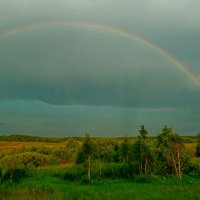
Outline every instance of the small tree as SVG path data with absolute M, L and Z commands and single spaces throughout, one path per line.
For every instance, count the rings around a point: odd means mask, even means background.
M 178 177 L 181 179 L 182 178 L 183 164 L 183 150 L 184 146 L 182 140 L 179 135 L 173 132 L 171 128 L 169 128 L 166 126 L 165 125 L 161 132 L 158 136 L 157 139 L 159 151 L 161 152 L 165 160 L 172 170 L 176 175 Z
M 139 137 L 144 140 L 146 140 L 148 137 L 148 132 L 145 128 L 143 124 L 142 126 L 141 124 L 139 132 L 141 134 L 137 137 Z
M 197 141 L 196 150 L 196 156 L 199 157 L 200 157 L 200 132 L 199 132 L 196 137 Z
M 145 174 L 147 173 L 148 167 L 148 163 L 153 160 L 153 154 L 151 149 L 147 141 L 148 137 L 148 132 L 142 124 L 139 130 L 140 135 L 139 133 L 138 139 L 134 145 L 133 146 L 133 156 L 134 160 L 138 163 L 138 169 L 140 174 L 144 173 Z
M 85 138 L 82 145 L 82 149 L 87 158 L 88 162 L 88 181 L 91 181 L 91 160 L 95 150 L 95 144 L 94 142 L 88 133 L 86 133 L 85 136 Z
M 129 160 L 130 155 L 131 147 L 128 137 L 125 135 L 123 143 L 121 145 L 121 151 L 122 157 L 124 161 L 124 162 L 128 162 Z
M 79 147 L 80 149 L 80 143 L 76 141 L 76 140 L 72 138 L 68 138 L 68 139 L 65 145 L 64 150 L 66 155 L 65 156 L 66 159 L 70 161 L 70 160 L 72 161 L 76 160 L 76 157 L 78 153 Z

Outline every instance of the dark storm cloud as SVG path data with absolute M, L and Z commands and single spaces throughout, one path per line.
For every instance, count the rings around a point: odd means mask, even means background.
M 109 32 L 104 32 L 91 29 L 84 29 L 77 27 L 49 27 L 41 29 L 14 34 L 8 37 L 0 39 L 2 46 L 6 48 L 0 48 L 1 54 L 1 85 L 2 99 L 36 99 L 55 104 L 80 105 L 108 105 L 136 107 L 148 106 L 152 107 L 177 106 L 191 104 L 190 98 L 199 99 L 199 89 L 188 74 L 182 71 L 180 67 L 170 61 L 163 55 L 133 40 L 132 41 L 119 35 L 114 35 Z

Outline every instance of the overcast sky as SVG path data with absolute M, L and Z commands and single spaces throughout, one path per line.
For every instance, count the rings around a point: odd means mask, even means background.
M 140 124 L 144 124 L 152 135 L 157 134 L 165 124 L 171 127 L 176 131 L 185 135 L 193 135 L 200 131 L 200 80 L 198 84 L 196 79 L 200 78 L 200 1 L 194 0 L 73 0 L 1 0 L 0 13 L 0 134 L 27 134 L 57 136 L 82 135 L 86 132 L 90 132 L 94 136 L 102 136 L 137 135 Z M 102 27 L 111 27 L 116 30 L 121 30 L 140 37 L 144 42 L 129 37 Z M 66 22 L 71 20 L 79 23 L 73 24 L 55 24 L 56 20 Z M 183 64 L 177 64 L 166 55 L 167 52 Z M 99 28 L 94 26 L 84 26 L 84 24 L 98 24 Z M 182 70 L 181 65 L 186 65 L 187 71 Z

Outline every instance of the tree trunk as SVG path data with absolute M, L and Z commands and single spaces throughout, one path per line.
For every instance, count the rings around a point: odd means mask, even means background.
M 102 171 L 101 160 L 99 160 L 99 169 L 100 177 L 102 175 Z
M 12 183 L 13 174 L 13 170 L 10 175 L 10 183 Z
M 140 174 L 142 174 L 143 170 L 143 166 L 142 161 L 141 159 L 140 165 L 141 169 L 140 170 Z
M 174 169 L 176 173 L 176 176 L 179 177 L 179 174 L 177 168 L 175 159 L 172 151 L 170 152 L 171 154 L 172 160 L 174 165 Z
M 147 171 L 147 156 L 145 159 L 145 175 Z
M 89 154 L 88 159 L 88 179 L 90 183 L 91 177 L 91 156 Z
M 178 149 L 177 147 L 177 151 L 178 163 L 178 168 L 179 178 L 181 179 L 182 178 L 181 165 L 180 158 L 180 154 Z

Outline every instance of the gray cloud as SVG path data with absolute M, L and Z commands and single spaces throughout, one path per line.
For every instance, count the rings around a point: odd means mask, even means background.
M 1 48 L 1 64 L 2 71 L 1 76 L 1 90 L 5 99 L 38 99 L 50 103 L 58 104 L 93 105 L 108 105 L 137 107 L 138 106 L 174 106 L 178 105 L 191 103 L 191 101 L 186 101 L 192 97 L 199 99 L 199 88 L 195 86 L 188 74 L 185 73 L 177 66 L 162 55 L 139 43 L 108 32 L 104 32 L 91 29 L 90 30 L 77 27 L 49 27 L 47 28 L 15 34 L 8 37 L 0 39 L 1 43 L 5 48 Z
M 122 108 L 110 106 L 60 106 L 47 104 L 39 101 L 3 101 L 0 105 L 1 114 L 0 118 L 2 125 L 0 128 L 0 134 L 10 134 L 19 133 L 23 134 L 44 135 L 60 136 L 71 135 L 71 136 L 78 135 L 83 135 L 84 132 L 89 132 L 96 136 L 113 136 L 111 135 L 119 136 L 124 134 L 137 135 L 139 126 L 144 123 L 152 135 L 157 134 L 165 124 L 172 126 L 176 131 L 186 135 L 191 134 L 195 134 L 198 130 L 196 124 L 199 119 L 199 110 L 194 111 L 185 109 L 165 109 L 167 108 L 160 109 L 138 108 Z M 187 124 L 182 122 L 187 121 Z M 194 121 L 193 114 L 195 118 Z M 12 115 L 9 113 L 12 112 Z
M 134 119 L 135 126 L 145 121 L 154 131 L 157 123 L 163 124 L 165 121 L 181 127 L 182 122 L 188 124 L 184 129 L 188 131 L 197 130 L 198 124 L 197 116 L 200 99 L 200 87 L 196 85 L 190 76 L 169 60 L 162 54 L 138 42 L 107 31 L 75 26 L 49 26 L 15 33 L 0 38 L 0 101 L 19 99 L 29 101 L 37 100 L 56 105 L 65 106 L 82 106 L 86 109 L 72 109 L 71 116 L 76 116 L 69 122 L 74 125 L 78 115 L 73 113 L 85 113 L 88 107 L 91 113 L 94 107 L 94 114 L 87 118 L 88 122 L 81 125 L 82 129 L 75 131 L 79 132 L 89 127 L 100 132 L 104 129 L 98 128 L 103 125 L 112 132 L 126 130 L 125 125 L 131 129 L 130 121 Z M 200 2 L 193 0 L 173 0 L 168 1 L 154 0 L 147 1 L 141 0 L 104 0 L 100 1 L 94 0 L 60 0 L 56 1 L 50 0 L 13 0 L 12 3 L 2 0 L 0 10 L 0 32 L 4 30 L 35 22 L 50 20 L 70 20 L 70 19 L 101 23 L 116 26 L 128 31 L 138 34 L 155 43 L 176 57 L 185 64 L 199 77 L 200 71 L 199 67 L 200 63 L 200 46 L 199 42 L 200 28 L 199 23 L 200 15 L 199 11 Z M 44 118 L 34 123 L 31 119 L 32 112 L 27 114 L 30 118 L 30 128 L 35 126 L 44 131 L 59 126 L 64 128 L 64 123 L 54 122 L 46 120 L 48 114 L 44 111 Z M 89 122 L 94 115 L 99 113 L 99 107 L 110 107 L 98 116 L 103 119 L 108 114 L 108 109 L 112 114 L 108 117 L 112 122 L 106 125 L 106 121 L 99 122 L 93 121 L 93 125 L 89 126 Z M 17 117 L 13 112 L 4 111 L 14 118 L 10 124 L 14 124 Z M 120 111 L 117 116 L 114 107 L 119 107 Z M 19 115 L 24 120 L 24 113 Z M 59 106 L 54 109 L 60 111 Z M 128 115 L 128 109 L 132 110 Z M 15 113 L 21 113 L 20 109 Z M 2 123 L 8 124 L 6 120 Z M 126 119 L 130 124 L 125 123 Z M 64 111 L 69 112 L 69 108 Z M 133 109 L 138 109 L 134 113 Z M 73 133 L 73 128 L 69 128 Z M 171 110 L 174 112 L 165 112 Z M 49 124 L 53 126 L 48 128 Z M 119 127 L 121 123 L 123 128 Z

